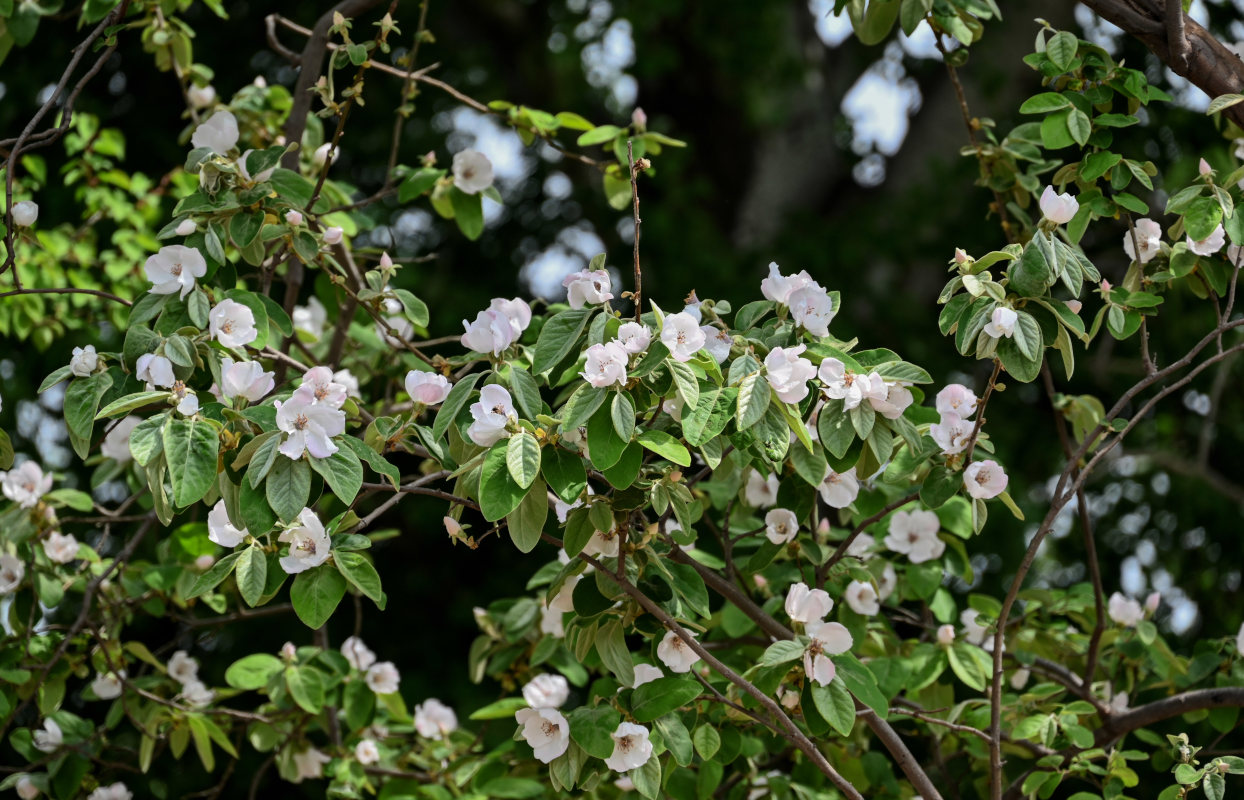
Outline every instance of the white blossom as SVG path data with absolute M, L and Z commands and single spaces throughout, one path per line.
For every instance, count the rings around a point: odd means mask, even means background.
M 245 527 L 239 529 L 232 524 L 229 519 L 223 498 L 217 502 L 209 513 L 207 520 L 209 539 L 220 546 L 228 548 L 235 548 L 245 540 L 249 533 Z
M 897 587 L 897 574 L 892 564 L 887 562 L 883 567 L 881 576 L 877 579 L 877 592 L 879 599 L 885 600 Z
M 452 170 L 454 177 L 454 184 L 458 189 L 467 194 L 476 194 L 485 190 L 492 186 L 494 179 L 494 173 L 492 163 L 483 153 L 472 149 L 466 149 L 455 154 L 452 161 Z
M 637 688 L 642 685 L 663 677 L 664 673 L 659 667 L 645 663 L 635 664 L 633 669 L 634 675 L 634 680 L 631 685 L 631 688 Z
M 338 409 L 344 404 L 349 394 L 348 386 L 336 380 L 336 375 L 329 366 L 318 366 L 309 370 L 303 375 L 302 382 L 295 394 L 308 401 Z
M 1021 691 L 1026 685 L 1030 677 L 1030 670 L 1026 668 L 1021 668 L 1016 670 L 1012 675 L 1009 682 L 1012 688 L 1017 691 Z
M 216 562 L 215 557 L 209 554 L 204 554 L 197 556 L 194 562 L 195 568 L 200 571 L 205 571 L 211 568 Z
M 790 310 L 792 319 L 801 327 L 815 336 L 824 337 L 829 335 L 828 327 L 836 313 L 831 300 L 825 289 L 818 284 L 813 283 L 789 293 L 786 303 Z
M 12 216 L 13 224 L 19 227 L 32 227 L 37 220 L 39 212 L 39 207 L 34 201 L 19 201 L 12 206 Z
M 43 728 L 33 732 L 33 743 L 35 748 L 44 753 L 52 753 L 58 750 L 63 744 L 63 734 L 59 725 L 50 718 L 46 718 L 43 724 Z
M 806 287 L 820 287 L 805 270 L 795 275 L 781 276 L 777 263 L 771 262 L 768 267 L 769 271 L 768 277 L 761 280 L 761 288 L 763 296 L 767 299 L 782 304 L 787 304 L 792 294 Z
M 541 600 L 541 609 L 540 630 L 542 634 L 551 636 L 555 638 L 564 638 L 563 611 L 551 607 Z
M 522 726 L 524 738 L 531 747 L 536 758 L 543 763 L 547 764 L 565 753 L 569 746 L 570 740 L 569 724 L 563 715 L 553 707 L 519 709 L 515 714 L 516 721 Z
M 945 543 L 937 536 L 941 526 L 938 516 L 932 511 L 919 509 L 911 511 L 899 511 L 892 514 L 884 544 L 891 551 L 907 555 L 912 563 L 919 564 L 941 556 L 945 548 Z
M 217 93 L 213 86 L 209 85 L 203 86 L 199 86 L 195 84 L 191 84 L 186 91 L 189 102 L 195 109 L 200 109 L 212 106 L 216 102 Z
M 776 474 L 771 473 L 765 476 L 753 469 L 749 473 L 744 492 L 744 497 L 747 503 L 756 508 L 764 508 L 773 505 L 776 501 L 779 485 L 779 481 Z
M 783 403 L 800 403 L 809 393 L 807 382 L 817 374 L 816 369 L 809 360 L 799 355 L 806 350 L 806 346 L 801 344 L 790 348 L 774 347 L 765 358 L 766 377 L 773 391 Z
M 876 412 L 887 419 L 898 419 L 914 401 L 914 397 L 907 386 L 899 382 L 888 382 L 881 380 L 879 375 L 873 373 L 870 377 L 876 376 L 884 390 L 884 396 L 873 395 L 869 397 L 870 403 Z
M 1008 477 L 1002 467 L 996 462 L 992 460 L 975 461 L 964 470 L 964 482 L 966 490 L 971 497 L 979 499 L 990 499 L 997 496 L 1005 490 L 1008 483 Z
M 979 646 L 983 645 L 986 637 L 989 633 L 990 629 L 988 625 L 983 625 L 978 622 L 979 613 L 974 609 L 969 608 L 960 613 L 960 621 L 965 629 L 965 639 L 970 643 Z
M 491 384 L 481 389 L 479 401 L 470 406 L 470 412 L 475 421 L 468 428 L 468 437 L 476 444 L 483 447 L 490 447 L 502 438 L 508 438 L 510 434 L 506 427 L 512 419 L 517 419 L 511 396 L 505 388 L 496 384 Z
M 386 661 L 373 664 L 367 671 L 365 678 L 367 685 L 376 695 L 385 695 L 394 693 L 398 691 L 400 682 L 400 674 L 394 663 Z
M 1160 250 L 1162 231 L 1161 225 L 1152 219 L 1143 218 L 1136 221 L 1133 228 L 1124 233 L 1123 247 L 1125 252 L 1132 261 L 1138 261 L 1142 264 L 1148 263 Z M 1139 255 L 1135 252 L 1139 247 Z
M 826 686 L 832 682 L 836 674 L 836 668 L 829 656 L 844 653 L 850 650 L 854 640 L 849 631 L 838 622 L 813 622 L 806 625 L 805 630 L 811 640 L 803 656 L 805 674 L 819 685 Z
M 628 355 L 622 345 L 615 341 L 604 343 L 597 343 L 587 348 L 585 366 L 580 375 L 593 387 L 602 388 L 614 385 L 625 385 L 627 378 Z
M 616 557 L 619 552 L 620 538 L 615 527 L 607 531 L 595 531 L 583 548 L 583 554 L 599 558 L 604 557 Z
M 0 473 L 0 483 L 4 496 L 13 501 L 23 508 L 32 508 L 52 488 L 53 480 L 52 474 L 45 474 L 37 462 L 27 460 L 14 469 Z
M 690 646 L 672 630 L 667 632 L 657 647 L 658 658 L 674 673 L 687 673 L 695 663 L 700 662 L 700 656 L 692 650 Z
M 704 349 L 719 365 L 724 363 L 728 357 L 733 344 L 733 340 L 728 331 L 709 325 L 701 325 L 701 331 L 705 334 L 706 340 Z
M 611 279 L 607 270 L 603 269 L 593 270 L 585 269 L 567 275 L 563 280 L 563 286 L 567 291 L 567 301 L 572 309 L 579 309 L 586 305 L 594 305 L 604 303 L 614 298 L 611 289 Z
M 423 703 L 415 706 L 414 723 L 417 733 L 426 738 L 441 739 L 456 730 L 458 726 L 457 717 L 453 710 L 434 698 L 430 698 Z
M 327 322 L 327 313 L 325 307 L 315 296 L 310 296 L 306 306 L 296 306 L 293 311 L 292 320 L 295 330 L 302 331 L 310 335 L 313 340 L 319 339 Z
M 978 404 L 978 398 L 972 390 L 961 384 L 949 384 L 936 395 L 936 410 L 940 415 L 953 414 L 962 420 L 970 419 L 974 414 Z
M 864 398 L 864 389 L 869 388 L 859 375 L 846 369 L 845 363 L 835 357 L 825 357 L 816 372 L 822 384 L 822 391 L 827 398 L 844 400 L 843 410 L 850 410 L 858 406 Z
M 878 614 L 880 609 L 878 592 L 871 582 L 857 581 L 849 583 L 844 592 L 844 600 L 855 613 L 866 616 L 872 616 Z
M 952 455 L 960 453 L 966 448 L 974 429 L 974 423 L 961 418 L 956 414 L 948 412 L 942 414 L 939 422 L 931 425 L 929 429 L 929 435 L 940 448 L 945 455 Z
M 837 473 L 831 468 L 827 468 L 826 474 L 819 487 L 821 497 L 825 503 L 834 508 L 844 508 L 854 502 L 859 493 L 859 485 L 854 466 L 843 473 Z
M 1239 630 L 1238 630 L 1235 643 L 1236 645 L 1237 654 L 1244 654 L 1244 623 L 1242 623 Z
M 1017 313 L 1012 309 L 1002 306 L 998 306 L 993 309 L 990 322 L 986 323 L 983 329 L 987 335 L 994 338 L 1013 337 L 1015 325 L 1017 321 Z
M 561 675 L 542 673 L 537 675 L 522 687 L 522 696 L 529 706 L 534 709 L 549 708 L 559 708 L 565 703 L 569 696 L 569 686 L 566 678 Z
M 698 320 L 684 311 L 670 315 L 665 317 L 660 337 L 662 342 L 668 349 L 675 360 L 681 362 L 689 361 L 705 344 L 707 340 L 704 331 L 700 329 Z
M 51 531 L 43 543 L 43 548 L 48 558 L 55 563 L 66 564 L 74 561 L 77 557 L 79 549 L 79 543 L 72 534 L 63 534 L 57 531 Z
M 236 146 L 239 139 L 239 130 L 237 121 L 233 114 L 225 109 L 216 112 L 203 123 L 196 128 L 191 139 L 192 146 L 196 149 L 206 147 L 212 150 L 216 155 L 225 155 Z
M 100 445 L 100 454 L 121 464 L 129 462 L 132 458 L 129 443 L 131 432 L 144 420 L 136 415 L 128 415 L 113 425 L 108 431 Z
M 380 759 L 380 753 L 377 743 L 371 739 L 362 739 L 356 744 L 354 753 L 356 759 L 360 764 L 367 765 L 372 765 L 378 763 Z
M 1193 240 L 1190 235 L 1187 236 L 1188 248 L 1194 253 L 1198 255 L 1205 256 L 1211 255 L 1219 251 L 1225 245 L 1225 233 L 1222 225 L 1220 223 L 1208 236 L 1200 240 Z
M 88 795 L 87 800 L 132 800 L 133 794 L 123 782 L 115 782 L 107 786 L 100 786 L 94 790 Z
M 306 450 L 313 458 L 326 458 L 338 451 L 338 447 L 331 438 L 340 435 L 345 431 L 345 413 L 329 404 L 315 402 L 311 393 L 301 391 L 305 384 L 286 401 L 274 401 L 276 412 L 276 425 L 288 435 L 278 452 L 296 461 Z
M 792 541 L 798 533 L 799 529 L 798 521 L 794 512 L 784 508 L 774 508 L 767 513 L 765 517 L 766 530 L 765 535 L 771 543 L 779 545 Z
M 819 622 L 833 609 L 833 602 L 828 593 L 821 589 L 810 589 L 803 581 L 791 585 L 786 596 L 784 605 L 787 615 L 794 621 L 805 623 Z
M 416 370 L 412 370 L 407 373 L 404 383 L 407 392 L 410 396 L 412 401 L 426 405 L 435 405 L 441 403 L 448 395 L 452 387 L 448 379 L 442 374 Z
M 844 553 L 845 556 L 866 560 L 873 555 L 872 550 L 876 545 L 876 541 L 874 537 L 866 533 L 862 533 L 853 540 Z M 828 519 L 823 519 L 822 523 L 828 531 Z
M 279 564 L 287 574 L 296 574 L 324 563 L 330 554 L 331 541 L 318 517 L 310 508 L 304 508 L 297 517 L 297 524 L 283 531 L 277 541 L 289 543 L 289 554 L 280 558 Z
M 503 298 L 493 298 L 490 303 L 489 309 L 500 313 L 508 319 L 514 332 L 514 339 L 517 340 L 530 324 L 532 317 L 530 305 L 520 298 L 507 299 Z
M 22 800 L 33 800 L 41 794 L 41 790 L 38 787 L 29 777 L 23 775 L 18 778 L 14 788 L 18 796 Z
M 206 262 L 203 256 L 197 249 L 181 245 L 167 245 L 146 260 L 144 270 L 146 277 L 153 285 L 148 291 L 153 294 L 170 294 L 179 293 L 182 300 L 195 288 L 197 278 L 203 277 L 206 272 Z
M 1129 697 L 1126 691 L 1121 691 L 1111 696 L 1109 704 L 1112 712 L 1117 713 L 1122 713 L 1129 710 Z
M 220 390 L 224 397 L 231 399 L 241 398 L 251 402 L 259 401 L 274 389 L 274 371 L 264 371 L 262 364 L 257 361 L 243 361 L 235 362 L 228 358 L 223 358 L 221 362 L 221 381 Z
M 645 726 L 622 721 L 612 735 L 614 742 L 614 750 L 610 757 L 605 759 L 605 764 L 611 769 L 617 772 L 626 772 L 643 766 L 652 756 L 653 748 L 649 738 L 649 731 Z
M 123 690 L 123 680 L 125 673 L 123 670 L 119 673 L 114 672 L 98 673 L 90 685 L 92 691 L 99 700 L 111 700 L 120 696 Z
M 583 577 L 583 574 L 568 576 L 557 593 L 549 603 L 549 607 L 559 613 L 564 613 L 574 611 L 573 600 L 573 596 L 574 588 Z
M 937 630 L 937 640 L 940 645 L 949 646 L 954 642 L 956 633 L 954 625 L 949 624 L 943 624 Z
M 71 373 L 78 377 L 89 377 L 96 369 L 98 365 L 98 356 L 94 345 L 88 345 L 84 348 L 80 347 L 74 347 L 70 364 Z
M 351 636 L 342 642 L 340 651 L 353 670 L 367 671 L 376 661 L 376 657 L 373 651 L 369 649 L 359 637 Z
M 4 552 L 0 557 L 0 596 L 9 594 L 16 590 L 24 578 L 25 572 L 25 564 L 15 556 Z
M 213 307 L 209 313 L 209 330 L 212 337 L 223 346 L 229 348 L 239 348 L 254 341 L 258 335 L 252 310 L 244 304 L 225 298 Z
M 1144 617 L 1144 612 L 1142 607 L 1135 599 L 1127 597 L 1119 592 L 1114 592 L 1108 600 L 1108 615 L 1114 623 L 1127 627 L 1135 627 Z
M 616 340 L 628 354 L 637 354 L 646 351 L 652 339 L 652 331 L 648 326 L 632 321 L 621 324 L 619 328 Z
M 176 234 L 184 237 L 193 234 L 197 229 L 195 222 L 190 218 L 188 217 L 180 222 L 175 229 Z
M 177 412 L 182 415 L 188 417 L 195 415 L 199 409 L 199 403 L 197 394 L 190 390 L 182 382 L 176 382 L 173 388 L 173 397 L 178 401 L 176 407 Z
M 170 658 L 167 665 L 168 675 L 182 685 L 198 680 L 199 662 L 184 650 L 177 650 Z
M 311 159 L 314 167 L 319 170 L 335 161 L 338 155 L 337 148 L 333 148 L 331 142 L 325 142 L 319 146 L 313 151 Z
M 1068 193 L 1057 194 L 1053 187 L 1047 185 L 1040 198 L 1040 208 L 1045 218 L 1056 224 L 1063 224 L 1071 221 L 1078 211 L 1079 207 L 1078 201 Z
M 486 309 L 479 312 L 473 323 L 463 320 L 464 332 L 460 340 L 463 346 L 475 352 L 498 355 L 508 348 L 516 339 L 514 327 L 506 315 L 494 309 Z
M 306 749 L 295 753 L 292 757 L 295 769 L 294 783 L 299 783 L 305 779 L 320 779 L 323 775 L 323 766 L 331 761 L 331 757 L 316 748 L 310 746 Z

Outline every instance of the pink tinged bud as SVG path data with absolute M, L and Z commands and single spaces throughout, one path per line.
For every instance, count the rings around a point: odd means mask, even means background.
M 948 624 L 939 627 L 937 633 L 938 643 L 942 645 L 949 645 L 953 643 L 955 638 L 955 626 Z
M 1082 303 L 1078 300 L 1070 300 L 1066 302 L 1068 307 L 1074 314 L 1079 314 L 1082 308 Z
M 1046 219 L 1056 224 L 1063 224 L 1071 221 L 1078 211 L 1079 207 L 1078 201 L 1068 193 L 1056 193 L 1052 186 L 1047 186 L 1041 196 L 1039 203 L 1041 211 Z
M 281 647 L 281 657 L 287 660 L 291 660 L 295 658 L 296 654 L 296 646 L 291 642 L 287 642 Z
M 343 235 L 343 228 L 334 226 L 326 229 L 323 234 L 323 240 L 325 244 L 330 246 L 338 244 L 342 241 Z
M 388 269 L 393 267 L 393 262 L 387 251 L 383 252 L 378 265 L 382 268 Z
M 954 258 L 955 263 L 959 264 L 963 264 L 969 261 L 971 259 L 962 248 L 956 248 Z
M 196 558 L 195 563 L 196 568 L 203 571 L 210 569 L 214 564 L 216 559 L 212 556 L 207 554 L 203 554 Z
M 1161 596 L 1159 592 L 1153 592 L 1146 598 L 1145 605 L 1146 611 L 1150 614 L 1156 613 L 1160 605 L 1161 600 Z
M 181 221 L 175 229 L 176 234 L 182 236 L 188 236 L 194 233 L 196 229 L 196 225 L 192 219 L 187 218 Z
M 1101 291 L 1108 292 L 1112 290 L 1112 284 L 1107 280 L 1102 280 L 1100 286 Z
M 818 524 L 817 531 L 820 534 L 828 534 L 830 531 L 830 524 L 828 518 L 822 518 Z
M 647 118 L 646 114 L 641 107 L 637 107 L 633 110 L 631 120 L 633 125 L 637 130 L 642 131 L 646 130 Z
M 1210 174 L 1213 172 L 1212 168 L 1204 158 L 1200 158 L 1198 169 L 1200 175 L 1205 176 Z
M 443 523 L 446 530 L 449 535 L 454 538 L 460 537 L 463 529 L 459 522 L 451 517 L 445 516 L 443 519 Z
M 292 210 L 287 211 L 284 218 L 288 225 L 295 227 L 302 226 L 304 219 L 300 211 L 290 209 Z

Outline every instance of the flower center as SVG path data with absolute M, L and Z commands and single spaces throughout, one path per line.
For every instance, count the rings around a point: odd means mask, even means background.
M 315 390 L 314 395 L 317 400 L 322 400 L 327 397 L 329 392 L 327 384 L 319 384 Z
M 226 318 L 220 326 L 220 331 L 226 334 L 230 334 L 232 332 L 234 323 L 233 324 L 233 320 Z
M 297 549 L 305 552 L 310 555 L 315 555 L 317 549 L 314 540 L 307 538 L 309 539 L 304 539 L 297 545 Z
M 181 262 L 173 262 L 170 268 L 170 272 L 174 277 L 178 277 L 181 275 L 183 268 Z
M 492 413 L 502 416 L 507 416 L 505 406 L 501 404 L 497 404 L 492 408 Z
M 989 475 L 986 470 L 982 470 L 975 476 L 975 480 L 979 485 L 983 486 L 988 483 L 989 479 Z
M 544 720 L 542 724 L 542 733 L 547 737 L 552 738 L 561 730 L 557 724 L 547 720 Z
M 305 414 L 300 414 L 295 419 L 293 424 L 294 424 L 295 429 L 301 431 L 305 429 L 308 423 L 308 419 Z

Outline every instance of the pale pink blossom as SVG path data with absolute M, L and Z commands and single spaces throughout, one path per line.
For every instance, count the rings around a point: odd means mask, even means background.
M 336 380 L 336 375 L 329 366 L 317 366 L 307 371 L 303 376 L 302 382 L 295 394 L 305 400 L 330 407 L 338 410 L 345 402 L 349 395 L 348 387 Z
M 353 670 L 367 671 L 376 661 L 376 657 L 373 651 L 358 637 L 350 636 L 341 643 L 340 651 Z
M 245 540 L 249 533 L 245 527 L 239 528 L 233 525 L 229 519 L 223 498 L 217 502 L 209 513 L 207 520 L 209 540 L 221 546 L 228 548 L 235 548 Z
M 305 451 L 314 458 L 327 458 L 338 450 L 338 446 L 332 441 L 333 437 L 343 434 L 345 429 L 345 413 L 329 404 L 314 402 L 313 395 L 298 390 L 286 401 L 275 401 L 277 427 L 288 435 L 279 449 L 280 453 L 292 459 L 299 459 Z
M 1124 233 L 1123 245 L 1125 252 L 1132 261 L 1138 261 L 1142 264 L 1149 262 L 1160 250 L 1162 231 L 1161 225 L 1152 219 L 1143 218 L 1135 222 L 1133 229 Z
M 833 609 L 833 602 L 828 593 L 821 589 L 810 589 L 803 581 L 791 585 L 786 596 L 784 607 L 788 616 L 794 621 L 805 623 L 819 622 Z
M 707 337 L 699 325 L 699 321 L 685 311 L 666 316 L 664 322 L 660 338 L 676 361 L 683 362 L 689 361 L 707 343 Z
M 769 511 L 765 516 L 766 536 L 771 543 L 780 545 L 787 543 L 794 539 L 798 533 L 799 529 L 797 518 L 793 511 L 786 509 L 776 508 Z
M 807 348 L 801 344 L 790 348 L 774 347 L 765 358 L 766 377 L 773 391 L 783 403 L 797 403 L 803 400 L 809 393 L 807 382 L 816 375 L 816 369 L 809 360 L 800 356 Z
M 806 625 L 805 630 L 811 640 L 802 657 L 807 677 L 822 686 L 830 685 L 836 674 L 836 668 L 829 656 L 841 654 L 849 651 L 853 644 L 853 639 L 849 631 L 842 625 L 836 622 L 820 623 L 814 622 Z
M 990 499 L 1000 494 L 1006 489 L 1008 482 L 1008 477 L 1003 469 L 996 461 L 991 460 L 976 461 L 968 466 L 964 473 L 964 483 L 968 493 L 971 497 L 979 499 Z
M 426 738 L 441 740 L 457 729 L 458 723 L 456 715 L 452 709 L 435 698 L 430 698 L 423 703 L 415 706 L 414 725 L 418 734 Z
M 296 753 L 292 757 L 295 769 L 294 783 L 299 783 L 305 779 L 318 779 L 323 777 L 323 766 L 331 762 L 330 756 L 313 747 L 309 747 Z
M 6 472 L 0 472 L 0 483 L 4 496 L 13 501 L 23 508 L 32 508 L 51 488 L 53 484 L 52 474 L 45 474 L 38 463 L 29 460 Z
M 863 616 L 874 616 L 880 612 L 879 598 L 877 590 L 871 582 L 855 580 L 849 583 L 844 592 L 844 599 L 847 604 L 854 612 Z
M 828 505 L 834 508 L 844 508 L 854 502 L 859 493 L 859 484 L 855 468 L 853 467 L 843 473 L 836 472 L 831 468 L 827 468 L 827 472 L 820 485 L 819 490 L 822 500 Z
M 233 114 L 225 109 L 216 112 L 203 123 L 198 126 L 192 135 L 191 142 L 194 148 L 208 148 L 217 155 L 225 155 L 236 146 L 239 139 L 239 130 L 237 121 Z
M 179 293 L 182 300 L 195 288 L 197 278 L 203 277 L 206 272 L 206 262 L 203 256 L 197 249 L 180 245 L 170 245 L 161 248 L 158 252 L 147 259 L 144 266 L 145 275 L 153 284 L 149 291 L 153 294 L 170 294 Z
M 815 336 L 822 337 L 829 336 L 828 327 L 836 313 L 831 299 L 825 289 L 818 284 L 812 283 L 789 293 L 786 302 L 790 310 L 792 318 L 796 324 Z
M 946 624 L 940 626 L 937 630 L 937 640 L 940 645 L 945 646 L 949 646 L 954 642 L 956 633 L 954 625 Z
M 519 709 L 515 714 L 515 719 L 522 727 L 523 737 L 531 747 L 536 758 L 542 763 L 548 764 L 566 752 L 570 742 L 570 733 L 568 721 L 556 708 L 544 707 Z
M 648 326 L 632 321 L 621 324 L 619 328 L 616 340 L 628 354 L 637 354 L 646 351 L 652 339 L 652 331 Z
M 998 306 L 993 309 L 990 322 L 986 323 L 983 329 L 987 335 L 996 339 L 1005 337 L 1010 339 L 1014 334 L 1014 330 L 1018 317 L 1015 311 L 1004 306 Z
M 747 503 L 756 508 L 765 508 L 773 505 L 776 501 L 779 484 L 776 474 L 771 473 L 766 476 L 753 469 L 749 472 L 744 492 L 744 497 Z
M 653 755 L 653 746 L 649 739 L 649 730 L 644 726 L 628 722 L 621 722 L 613 734 L 614 749 L 610 757 L 606 758 L 605 763 L 609 768 L 617 772 L 626 772 L 644 766 Z
M 806 271 L 802 271 L 798 274 L 786 276 L 781 275 L 777 263 L 771 262 L 768 267 L 769 271 L 768 277 L 761 280 L 761 288 L 763 296 L 767 299 L 781 304 L 786 305 L 791 295 L 795 292 L 806 287 L 818 285 Z
M 922 563 L 941 556 L 945 548 L 945 543 L 937 536 L 941 526 L 938 516 L 932 511 L 920 510 L 894 512 L 890 520 L 887 536 L 884 541 L 886 547 L 892 551 L 907 555 L 912 563 Z
M 494 171 L 492 163 L 483 153 L 473 149 L 465 149 L 455 154 L 452 161 L 452 170 L 454 177 L 454 184 L 458 189 L 467 194 L 476 194 L 489 188 L 494 183 Z
M 614 298 L 611 290 L 611 277 L 606 269 L 591 270 L 585 269 L 568 275 L 563 280 L 563 286 L 567 291 L 567 301 L 572 309 L 579 309 L 586 305 L 595 305 L 604 303 Z
M 569 684 L 564 676 L 546 673 L 540 673 L 522 687 L 522 696 L 531 708 L 559 708 L 566 702 L 569 696 Z
M 628 354 L 621 344 L 615 341 L 595 344 L 587 348 L 585 366 L 580 374 L 592 387 L 601 388 L 615 385 L 625 385 L 627 378 Z
M 367 765 L 372 765 L 378 763 L 380 759 L 380 753 L 377 743 L 371 739 L 363 739 L 358 742 L 355 747 L 355 758 L 360 764 Z
M 673 631 L 668 631 L 658 645 L 657 650 L 657 656 L 672 672 L 684 674 L 690 671 L 693 665 L 700 661 L 700 656 L 681 638 Z
M 1118 592 L 1114 592 L 1108 600 L 1108 615 L 1112 621 L 1125 627 L 1135 627 L 1144 617 L 1144 612 L 1141 606 L 1137 601 Z
M 404 383 L 407 392 L 414 402 L 426 405 L 435 405 L 443 402 L 453 386 L 443 374 L 416 370 L 412 370 L 407 373 Z
M 265 370 L 259 361 L 243 361 L 235 362 L 225 357 L 221 362 L 221 376 L 220 391 L 225 398 L 232 399 L 240 398 L 250 402 L 257 402 L 269 394 L 274 388 L 274 372 Z
M 485 309 L 477 314 L 476 319 L 472 322 L 462 321 L 465 331 L 460 340 L 463 346 L 475 352 L 498 355 L 507 349 L 517 339 L 511 320 L 503 313 L 493 309 Z
M 701 330 L 705 335 L 706 339 L 704 349 L 719 365 L 725 362 L 728 357 L 733 344 L 733 340 L 728 331 L 708 325 L 702 325 Z
M 1225 245 L 1225 231 L 1220 223 L 1208 236 L 1200 240 L 1193 240 L 1190 235 L 1187 237 L 1188 247 L 1193 253 L 1202 256 L 1209 256 L 1219 251 Z
M 1047 186 L 1040 198 L 1040 208 L 1045 218 L 1056 224 L 1063 224 L 1071 221 L 1078 211 L 1079 207 L 1078 201 L 1068 193 L 1057 194 L 1052 186 Z
M 827 398 L 844 400 L 844 410 L 849 410 L 858 406 L 864 398 L 863 390 L 868 387 L 866 381 L 860 381 L 861 376 L 847 369 L 842 360 L 832 357 L 825 357 L 816 372 L 822 384 L 822 391 Z
M 503 386 L 491 384 L 481 389 L 479 401 L 470 406 L 470 412 L 475 420 L 468 429 L 468 437 L 476 444 L 482 447 L 490 447 L 502 438 L 507 438 L 511 435 L 507 428 L 511 421 L 518 419 L 510 394 Z
M 400 680 L 400 674 L 395 665 L 391 662 L 386 661 L 373 664 L 366 672 L 365 681 L 375 694 L 380 695 L 392 694 L 398 691 Z
M 936 395 L 936 410 L 940 415 L 953 414 L 963 420 L 970 419 L 974 414 L 978 404 L 978 398 L 972 390 L 961 384 L 949 384 Z
M 661 669 L 652 665 L 645 663 L 635 664 L 633 669 L 634 675 L 634 680 L 630 688 L 635 688 L 665 676 Z
M 495 298 L 490 301 L 489 309 L 496 312 L 500 313 L 509 320 L 516 341 L 527 328 L 531 322 L 532 316 L 530 305 L 520 298 L 507 299 L 503 298 Z
M 43 548 L 48 558 L 55 563 L 66 564 L 76 560 L 79 549 L 79 543 L 72 534 L 63 534 L 57 531 L 51 531 L 43 543 Z
M 974 423 L 961 418 L 956 414 L 948 412 L 942 414 L 939 422 L 931 425 L 929 429 L 929 435 L 940 448 L 945 455 L 954 455 L 960 453 L 965 449 L 974 429 Z

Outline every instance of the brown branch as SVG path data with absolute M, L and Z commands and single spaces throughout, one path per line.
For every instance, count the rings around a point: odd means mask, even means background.
M 67 288 L 20 288 L 0 293 L 0 299 L 7 297 L 19 295 L 44 294 L 82 294 L 100 297 L 127 306 L 132 306 L 132 302 L 110 293 L 98 290 Z
M 632 190 L 632 202 L 634 231 L 633 236 L 633 262 L 634 282 L 633 299 L 635 306 L 635 322 L 641 322 L 642 312 L 642 276 L 639 253 L 641 221 L 639 213 L 639 202 L 637 182 L 638 172 L 642 170 L 642 166 L 637 166 L 633 157 L 633 151 L 632 140 L 628 138 L 627 143 L 630 182 Z
M 842 541 L 826 562 L 817 569 L 816 576 L 816 582 L 817 588 L 823 588 L 830 569 L 845 556 L 846 552 L 856 538 L 866 529 L 873 524 L 879 521 L 896 509 L 919 498 L 919 492 L 915 492 L 902 498 L 892 501 L 880 510 L 858 523 L 846 539 Z

